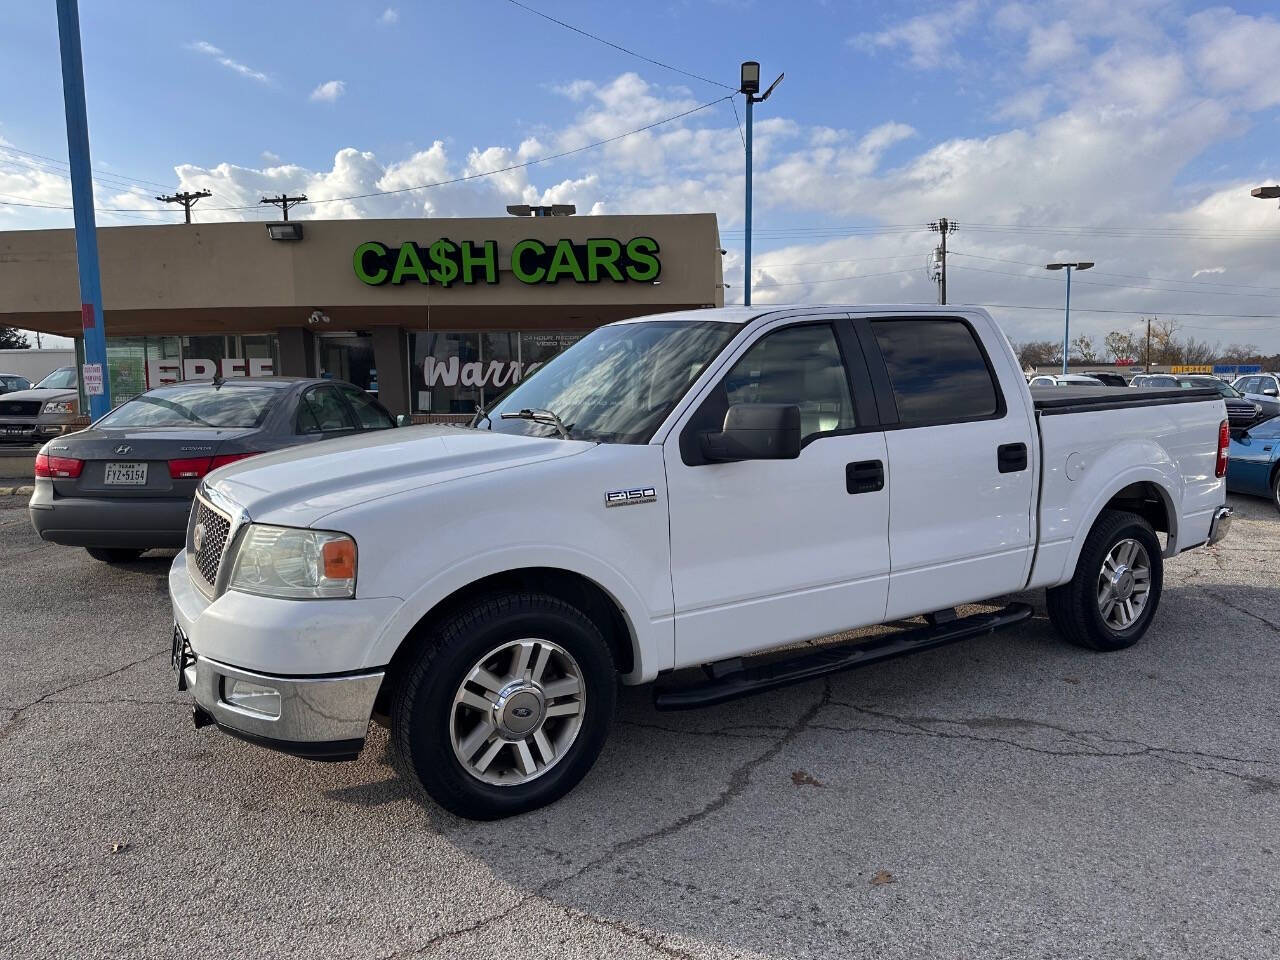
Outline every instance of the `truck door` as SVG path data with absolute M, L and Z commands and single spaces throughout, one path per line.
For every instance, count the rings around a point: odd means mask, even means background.
M 889 566 L 885 439 L 876 421 L 874 396 L 860 348 L 846 317 L 789 318 L 765 327 L 753 341 L 739 346 L 724 375 L 705 393 L 686 421 L 669 435 L 664 446 L 669 498 L 677 666 L 690 665 L 881 621 L 885 610 Z M 782 403 L 799 405 L 802 416 L 802 448 L 798 459 L 708 462 L 701 453 L 700 434 L 720 429 L 730 403 Z
M 886 619 L 895 619 L 1016 591 L 1025 584 L 1034 545 L 1032 515 L 1034 505 L 1037 440 L 1021 379 L 1002 381 L 997 372 L 1013 366 L 1002 354 L 993 361 L 971 321 L 956 317 L 860 318 L 854 323 L 866 352 L 885 432 L 890 476 L 890 540 L 891 570 Z M 983 333 L 999 336 L 990 326 Z

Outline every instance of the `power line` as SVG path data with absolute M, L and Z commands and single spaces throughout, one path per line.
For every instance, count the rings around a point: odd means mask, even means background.
M 169 195 L 162 195 L 154 198 L 158 201 L 181 204 L 184 210 L 186 223 L 191 224 L 191 209 L 200 199 L 212 196 L 211 191 L 205 190 L 190 192 L 184 191 Z
M 1275 295 L 1270 294 L 1215 290 L 1188 291 L 1130 284 L 1121 284 L 1092 280 L 1077 279 L 1073 279 L 1073 283 L 1121 289 L 1155 292 L 1166 294 L 1175 294 L 1205 296 L 1228 296 L 1276 299 Z M 960 265 L 956 269 L 1017 278 L 1057 282 L 1055 278 L 1030 274 L 1021 274 Z
M 740 137 L 740 140 L 745 148 L 746 143 L 741 121 L 736 109 L 736 99 L 732 96 L 728 98 L 731 106 Z
M 737 92 L 737 88 L 726 84 L 648 57 L 535 9 L 517 0 L 508 0 L 511 4 L 539 17 L 628 55 L 651 64 L 700 81 Z
M 773 282 L 766 284 L 755 284 L 761 289 L 783 286 L 802 285 L 868 279 L 873 278 L 916 273 L 916 269 L 913 268 L 859 275 L 853 275 L 812 280 Z
M 0 145 L 1 150 L 42 161 L 50 164 L 69 168 L 69 163 L 66 161 L 29 151 L 5 143 Z M 165 184 L 110 171 L 95 169 L 91 171 L 98 176 L 118 180 L 129 181 L 151 187 L 165 187 Z
M 1093 276 L 1104 276 L 1125 279 L 1135 279 L 1158 283 L 1183 284 L 1201 286 L 1222 286 L 1280 292 L 1280 287 L 1219 281 L 1203 281 L 1191 279 L 1162 278 L 1093 270 Z M 1036 267 L 1043 267 L 1038 263 L 972 254 L 953 250 L 950 254 L 971 259 Z M 1194 293 L 1199 291 L 1172 291 Z

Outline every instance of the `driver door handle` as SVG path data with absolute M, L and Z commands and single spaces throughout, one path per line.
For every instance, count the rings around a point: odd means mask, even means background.
M 882 460 L 869 460 L 850 463 L 846 465 L 846 485 L 847 491 L 850 495 L 863 493 L 878 492 L 884 488 L 884 474 Z

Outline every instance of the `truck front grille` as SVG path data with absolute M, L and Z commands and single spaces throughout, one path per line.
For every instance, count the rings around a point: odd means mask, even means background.
M 188 535 L 187 552 L 192 567 L 210 590 L 215 586 L 231 528 L 230 518 L 197 496 L 193 505 L 192 521 Z
M 42 405 L 42 401 L 5 401 L 0 398 L 0 415 L 7 416 L 34 417 L 39 415 Z

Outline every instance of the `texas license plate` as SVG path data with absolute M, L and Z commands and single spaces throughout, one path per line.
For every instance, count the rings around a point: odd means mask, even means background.
M 104 482 L 109 485 L 145 485 L 147 481 L 147 472 L 148 464 L 144 462 L 108 462 L 105 466 L 105 473 Z

